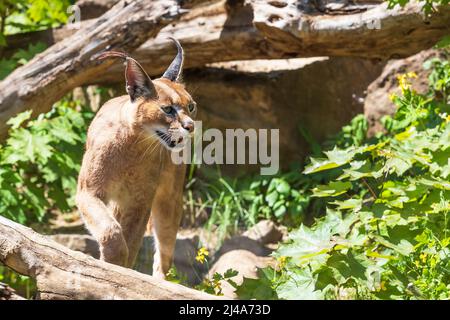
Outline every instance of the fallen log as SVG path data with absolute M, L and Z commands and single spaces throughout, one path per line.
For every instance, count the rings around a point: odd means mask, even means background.
M 114 265 L 95 259 L 80 252 L 73 251 L 30 229 L 0 216 L 0 262 L 19 273 L 36 279 L 38 292 L 37 299 L 165 299 L 169 300 L 182 299 L 219 299 L 220 297 L 215 296 L 146 275 L 133 270 Z
M 114 49 L 133 51 L 148 39 L 153 37 L 166 25 L 180 18 L 181 14 L 180 8 L 176 0 L 165 1 L 161 0 L 150 1 L 142 0 L 128 1 L 122 0 L 103 15 L 97 19 L 91 20 L 83 24 L 82 28 L 72 35 L 59 42 L 37 56 L 24 66 L 19 68 L 0 83 L 0 123 L 4 124 L 11 117 L 20 112 L 31 109 L 35 115 L 49 110 L 52 104 L 63 97 L 70 90 L 85 83 L 91 78 L 103 73 L 114 61 L 95 61 L 95 56 L 105 50 Z M 5 133 L 5 125 L 0 127 L 0 136 Z
M 393 58 L 406 57 L 433 46 L 439 39 L 450 32 L 450 5 L 443 5 L 437 8 L 431 15 L 426 15 L 422 9 L 424 2 L 411 1 L 402 8 L 398 6 L 388 10 L 387 2 L 379 4 L 359 0 L 357 5 L 353 5 L 353 1 L 346 1 L 347 5 L 339 4 L 334 1 L 322 1 L 326 2 L 334 2 L 335 6 L 331 6 L 320 14 L 305 14 L 306 9 L 298 10 L 298 2 L 294 0 L 284 1 L 282 7 L 277 1 L 251 0 L 254 16 L 254 25 L 263 36 L 267 38 L 275 50 L 293 54 L 300 52 L 307 56 L 316 55 L 319 50 L 321 55 L 338 56 L 353 56 L 369 58 Z
M 159 75 L 171 60 L 175 51 L 171 42 L 167 40 L 167 36 L 174 36 L 182 42 L 186 53 L 185 68 L 201 67 L 209 63 L 239 60 L 268 59 L 278 59 L 298 57 L 333 56 L 346 56 L 381 59 L 407 57 L 430 47 L 442 37 L 450 32 L 450 6 L 443 6 L 430 16 L 423 14 L 421 3 L 412 2 L 401 8 L 387 9 L 387 4 L 376 0 L 358 1 L 356 5 L 349 1 L 339 5 L 331 3 L 315 6 L 313 1 L 307 6 L 295 6 L 296 1 L 277 1 L 254 0 L 246 2 L 238 1 L 221 1 L 193 9 L 176 23 L 165 26 L 156 37 L 147 41 L 133 53 L 151 75 Z M 122 68 L 114 64 L 108 72 L 89 80 L 88 84 L 101 84 L 121 81 Z M 50 45 L 74 31 L 68 25 L 67 27 L 37 34 L 43 41 Z M 18 46 L 20 41 L 17 36 L 11 38 L 11 43 Z M 29 41 L 29 37 L 23 35 L 25 43 Z

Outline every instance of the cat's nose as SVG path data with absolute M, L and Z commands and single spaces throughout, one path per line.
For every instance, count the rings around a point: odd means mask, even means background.
M 186 130 L 190 132 L 190 133 L 194 131 L 194 122 L 190 120 L 189 121 L 185 121 L 182 123 L 182 127 Z

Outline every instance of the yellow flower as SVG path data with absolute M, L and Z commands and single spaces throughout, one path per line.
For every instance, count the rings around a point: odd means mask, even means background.
M 281 256 L 277 258 L 278 265 L 280 269 L 282 269 L 286 266 L 287 258 L 285 256 Z
M 389 95 L 389 99 L 393 102 L 397 96 L 395 96 L 397 95 L 393 93 Z
M 411 84 L 408 79 L 417 78 L 417 74 L 414 72 L 409 72 L 409 73 L 398 75 L 397 78 L 399 84 L 399 88 L 400 88 L 403 94 L 408 90 L 411 88 Z
M 222 290 L 221 284 L 219 280 L 214 280 L 213 285 L 214 289 L 218 290 L 218 291 Z
M 195 259 L 199 262 L 203 264 L 206 260 L 206 258 L 209 254 L 209 252 L 205 247 L 201 247 L 198 251 Z
M 427 259 L 427 254 L 426 253 L 422 253 L 421 255 L 420 253 L 420 259 L 421 259 L 423 263 L 425 263 Z

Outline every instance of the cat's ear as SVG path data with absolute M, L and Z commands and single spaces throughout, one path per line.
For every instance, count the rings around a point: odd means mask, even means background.
M 175 44 L 177 48 L 177 53 L 174 59 L 171 63 L 167 70 L 165 72 L 162 77 L 170 80 L 174 82 L 178 81 L 180 77 L 183 65 L 184 59 L 184 52 L 182 47 L 180 43 L 177 39 L 170 37 L 169 37 Z
M 102 54 L 97 59 L 104 59 L 110 57 L 115 57 L 124 58 L 126 67 L 125 72 L 126 86 L 126 90 L 129 95 L 132 102 L 141 97 L 148 99 L 152 99 L 157 97 L 157 93 L 153 83 L 148 75 L 140 64 L 136 60 L 121 52 L 110 51 Z
M 137 98 L 141 97 L 149 99 L 156 98 L 157 94 L 156 90 L 150 78 L 141 65 L 137 61 L 132 58 L 128 57 L 126 60 L 126 69 L 125 73 L 126 81 L 126 89 L 132 101 L 136 100 Z

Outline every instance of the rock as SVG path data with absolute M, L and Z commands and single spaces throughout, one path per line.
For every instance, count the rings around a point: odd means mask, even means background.
M 179 234 L 177 237 L 174 255 L 174 264 L 179 274 L 186 280 L 187 284 L 192 285 L 200 283 L 203 275 L 206 271 L 206 265 L 204 265 L 195 260 L 199 246 L 199 240 L 198 236 L 187 237 Z M 145 236 L 143 242 L 143 244 L 139 252 L 134 269 L 142 273 L 151 274 L 152 270 L 154 250 L 154 243 L 153 236 Z
M 277 227 L 273 221 L 269 220 L 262 220 L 252 227 L 242 234 L 243 235 L 262 244 L 266 244 L 279 242 L 283 238 L 283 234 Z
M 256 279 L 257 277 L 257 268 L 263 268 L 269 265 L 274 259 L 270 257 L 259 257 L 251 252 L 246 250 L 233 250 L 222 255 L 213 265 L 208 273 L 208 277 L 212 278 L 215 273 L 224 274 L 227 270 L 232 269 L 238 271 L 238 275 L 230 279 L 238 284 L 242 283 L 244 277 Z M 232 298 L 236 297 L 234 293 L 235 289 L 233 286 L 226 281 L 221 281 L 221 285 L 224 296 Z
M 90 255 L 98 259 L 100 255 L 98 245 L 95 239 L 91 235 L 69 234 L 59 234 L 50 236 L 51 239 L 73 250 L 82 252 L 86 254 Z
M 265 256 L 269 255 L 272 251 L 261 243 L 256 240 L 250 238 L 246 236 L 234 236 L 225 240 L 221 247 L 215 255 L 215 260 L 218 260 L 220 257 L 228 252 L 236 250 L 245 250 L 250 252 L 257 256 Z
M 363 112 L 364 97 L 367 86 L 379 76 L 385 64 L 357 58 L 321 58 L 319 59 L 309 59 L 304 63 L 295 62 L 283 64 L 279 61 L 249 62 L 242 67 L 233 68 L 233 63 L 220 64 L 221 68 L 215 67 L 185 70 L 184 77 L 188 90 L 192 94 L 198 105 L 197 119 L 203 121 L 203 128 L 216 128 L 222 131 L 235 128 L 250 129 L 279 129 L 280 165 L 286 167 L 293 161 L 302 161 L 309 152 L 309 142 L 300 134 L 299 125 L 317 141 L 322 141 L 329 136 L 336 133 L 356 115 Z M 258 170 L 258 165 L 225 165 L 220 166 L 223 173 L 234 174 Z
M 182 238 L 193 238 L 198 237 L 198 243 L 197 248 L 201 247 L 205 247 L 209 252 L 210 257 L 214 256 L 217 250 L 219 249 L 221 241 L 218 233 L 215 226 L 210 227 L 212 228 L 199 227 L 189 228 L 180 228 L 177 237 Z
M 55 209 L 52 213 L 52 217 L 49 222 L 49 231 L 53 234 L 89 234 L 77 210 L 69 213 L 63 213 Z
M 417 79 L 411 79 L 413 89 L 420 93 L 425 93 L 428 89 L 428 79 L 429 71 L 422 68 L 425 61 L 434 57 L 438 57 L 442 54 L 437 50 L 426 50 L 405 59 L 392 60 L 387 63 L 379 77 L 368 86 L 367 93 L 364 104 L 364 113 L 369 122 L 369 136 L 383 129 L 379 119 L 386 115 L 392 115 L 395 111 L 395 104 L 388 98 L 391 93 L 400 94 L 400 90 L 398 86 L 397 76 L 409 72 L 414 72 L 418 75 Z

